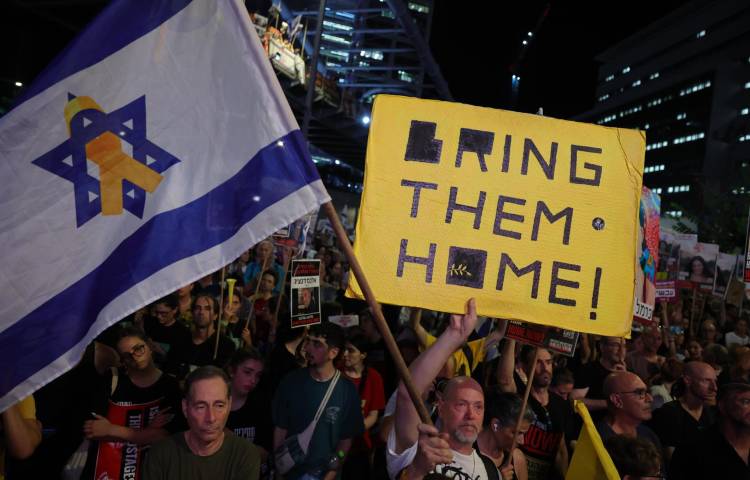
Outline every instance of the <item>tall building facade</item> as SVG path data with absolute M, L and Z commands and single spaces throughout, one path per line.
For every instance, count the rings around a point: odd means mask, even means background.
M 744 184 L 750 167 L 750 3 L 746 0 L 697 0 L 687 4 L 595 57 L 601 63 L 594 107 L 574 119 L 608 126 L 640 129 L 645 132 L 647 146 L 643 184 L 661 194 L 663 214 L 678 218 L 689 212 L 698 216 L 709 214 L 705 209 L 712 200 L 722 196 L 736 203 L 747 203 L 750 186 Z

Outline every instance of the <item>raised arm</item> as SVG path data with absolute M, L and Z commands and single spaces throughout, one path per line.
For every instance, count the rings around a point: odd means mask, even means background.
M 410 366 L 410 373 L 417 391 L 423 395 L 428 389 L 447 360 L 464 342 L 476 325 L 477 320 L 475 303 L 474 299 L 470 299 L 467 306 L 467 313 L 463 315 L 452 315 L 450 324 L 432 346 L 420 354 Z M 395 453 L 400 453 L 417 442 L 419 435 L 418 426 L 420 419 L 403 382 L 401 382 L 398 388 L 395 418 L 395 434 L 396 438 Z
M 516 393 L 516 387 L 514 379 L 515 361 L 515 340 L 513 340 L 506 338 L 500 353 L 501 357 L 497 368 L 496 377 L 499 389 L 503 392 Z

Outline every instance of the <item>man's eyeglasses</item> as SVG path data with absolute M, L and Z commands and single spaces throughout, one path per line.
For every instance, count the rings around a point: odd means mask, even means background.
M 121 356 L 123 360 L 131 359 L 135 357 L 141 357 L 145 352 L 146 346 L 144 342 L 135 346 L 128 352 L 120 352 L 120 356 Z
M 639 388 L 631 391 L 617 392 L 615 393 L 622 394 L 631 394 L 636 396 L 640 399 L 642 400 L 646 398 L 646 395 L 650 395 L 650 393 L 647 389 L 643 388 Z

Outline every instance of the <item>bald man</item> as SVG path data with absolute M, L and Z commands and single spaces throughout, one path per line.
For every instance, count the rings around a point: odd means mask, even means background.
M 699 433 L 715 424 L 715 414 L 712 406 L 716 404 L 717 386 L 717 376 L 715 371 L 708 363 L 693 361 L 685 364 L 683 375 L 680 380 L 685 392 L 679 395 L 679 399 L 667 403 L 660 408 L 655 410 L 649 425 L 656 433 L 665 448 L 665 457 L 669 460 L 675 448 L 696 438 Z
M 657 435 L 642 422 L 649 420 L 652 414 L 651 409 L 652 397 L 646 385 L 639 376 L 631 372 L 617 372 L 609 375 L 605 380 L 603 389 L 607 402 L 607 415 L 595 424 L 603 442 L 615 435 L 622 435 L 633 438 L 638 437 L 650 441 L 661 452 L 661 443 Z
M 484 415 L 484 394 L 480 385 L 470 377 L 455 377 L 448 382 L 438 402 L 439 429 L 422 423 L 403 383 L 398 388 L 394 427 L 388 437 L 387 448 L 387 465 L 390 478 L 420 479 L 432 472 L 447 475 L 451 478 L 470 478 L 474 480 L 486 480 L 499 479 L 500 475 L 492 461 L 475 450 L 473 446 L 481 429 Z M 416 388 L 420 392 L 426 391 L 453 352 L 463 344 L 474 329 L 477 320 L 474 300 L 471 299 L 465 315 L 453 315 L 449 325 L 440 337 L 411 364 L 410 372 Z M 503 478 L 512 478 L 512 465 L 503 472 Z

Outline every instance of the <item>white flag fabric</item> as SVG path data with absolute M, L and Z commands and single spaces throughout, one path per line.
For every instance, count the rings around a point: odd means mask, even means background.
M 0 412 L 69 369 L 79 360 L 86 346 L 108 326 L 156 299 L 227 264 L 252 245 L 330 200 L 241 0 L 174 0 L 163 2 L 136 2 L 114 1 L 34 82 L 11 111 L 0 119 L 0 176 L 6 183 L 0 194 L 0 299 Z

